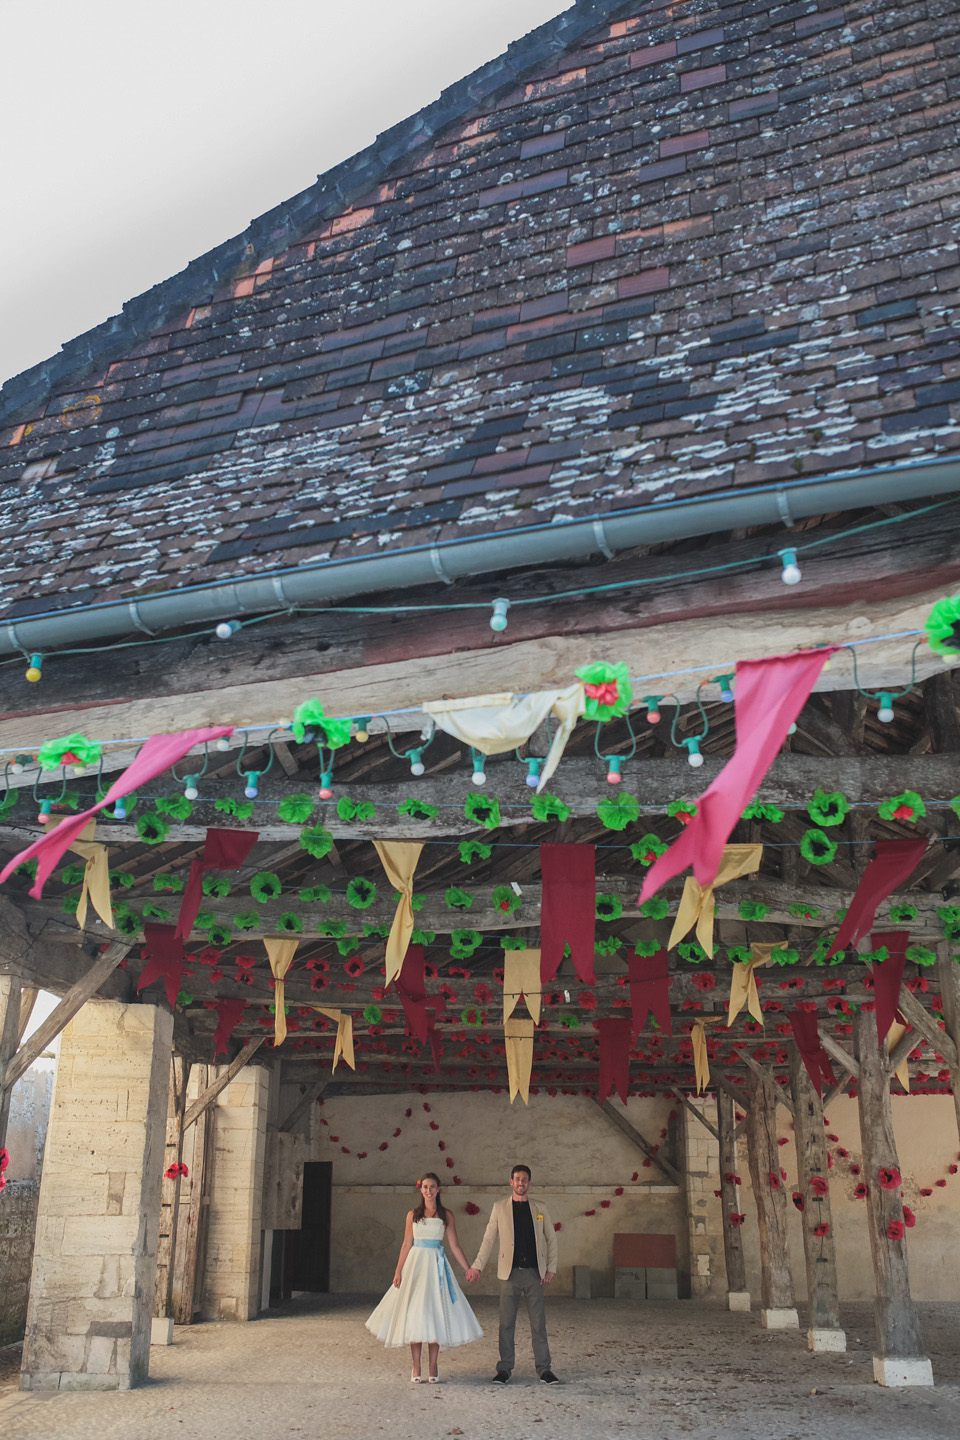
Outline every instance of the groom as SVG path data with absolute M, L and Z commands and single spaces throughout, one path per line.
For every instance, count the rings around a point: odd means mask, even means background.
M 496 1241 L 498 1245 L 497 1273 L 500 1283 L 499 1358 L 494 1383 L 507 1384 L 515 1363 L 515 1327 L 521 1299 L 525 1302 L 530 1323 L 535 1365 L 540 1381 L 548 1384 L 559 1383 L 552 1369 L 545 1322 L 543 1286 L 553 1281 L 557 1266 L 557 1245 L 554 1227 L 543 1205 L 528 1197 L 531 1173 L 527 1165 L 514 1165 L 510 1177 L 511 1195 L 494 1203 L 481 1245 L 473 1265 L 464 1276 L 469 1283 L 478 1280 Z

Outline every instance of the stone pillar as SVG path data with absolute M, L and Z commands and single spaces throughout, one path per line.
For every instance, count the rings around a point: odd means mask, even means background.
M 203 1319 L 255 1319 L 259 1307 L 263 1178 L 270 1072 L 259 1066 L 245 1066 L 216 1100 L 213 1119 L 215 1135 L 209 1190 L 210 1200 L 201 1306 Z
M 757 1212 L 761 1270 L 761 1322 L 766 1328 L 785 1329 L 799 1328 L 787 1242 L 787 1202 L 780 1174 L 779 1148 L 777 1144 L 775 1100 L 758 1076 L 748 1073 L 747 1132 L 750 1172 Z
M 721 1263 L 723 1248 L 722 1234 L 713 1193 L 719 1186 L 719 1151 L 717 1141 L 707 1128 L 684 1107 L 683 1116 L 684 1174 L 688 1228 L 691 1298 L 720 1297 L 725 1289 Z M 710 1104 L 709 1097 L 690 1097 L 690 1105 L 705 1112 Z
M 880 1169 L 900 1169 L 893 1128 L 886 1055 L 880 1049 L 874 1012 L 861 1011 L 855 1016 L 854 1029 L 859 1064 L 858 1099 L 864 1179 L 868 1189 L 866 1201 L 869 1234 L 875 1274 L 876 1292 L 875 1309 L 878 1349 L 874 1359 L 874 1377 L 879 1384 L 890 1386 L 933 1385 L 932 1365 L 926 1356 L 916 1307 L 911 1297 L 905 1235 L 895 1240 L 888 1235 L 888 1228 L 903 1221 L 901 1189 L 884 1187 L 880 1182 Z
M 733 1098 L 724 1091 L 717 1091 L 717 1114 L 719 1138 L 720 1205 L 727 1286 L 727 1307 L 732 1311 L 750 1311 L 751 1299 L 746 1282 L 741 1226 L 731 1222 L 731 1215 L 740 1214 L 737 1149 Z
M 799 1190 L 804 1202 L 802 1222 L 808 1301 L 808 1348 L 812 1351 L 846 1351 L 846 1338 L 840 1322 L 836 1252 L 829 1187 L 820 1195 L 821 1181 L 829 1183 L 822 1105 L 795 1043 L 790 1044 L 791 1091 L 793 1099 Z
M 86 1004 L 63 1030 L 42 1174 L 33 1267 L 21 1377 L 21 1389 L 127 1389 L 147 1379 L 172 1026 L 172 1015 L 151 1005 L 93 1002 Z

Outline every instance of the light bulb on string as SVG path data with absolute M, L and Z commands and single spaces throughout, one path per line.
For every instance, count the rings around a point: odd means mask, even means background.
M 653 725 L 659 723 L 661 718 L 660 707 L 664 697 L 659 695 L 648 695 L 643 697 L 642 703 L 646 706 L 646 716 L 648 723 Z
M 332 768 L 323 770 L 320 775 L 319 798 L 322 800 L 330 800 L 332 796 L 333 773 Z
M 199 796 L 199 774 L 195 774 L 184 777 L 184 797 L 191 802 L 197 800 Z
M 621 768 L 622 770 L 623 757 L 618 755 L 610 755 L 604 758 L 608 768 L 606 776 L 607 783 L 611 785 L 617 785 L 621 783 L 622 779 Z
M 255 771 L 244 772 L 243 776 L 245 783 L 244 790 L 244 794 L 247 799 L 255 799 L 258 795 L 258 787 L 259 773 Z
M 220 737 L 215 743 L 215 747 L 218 752 L 224 753 L 229 751 L 231 747 L 231 741 L 226 737 Z
M 700 737 L 689 737 L 682 740 L 682 744 L 687 748 L 688 754 L 688 764 L 693 768 L 700 768 L 703 764 L 703 756 L 700 751 Z
M 407 752 L 410 763 L 410 768 L 411 774 L 418 777 L 423 775 L 425 771 L 425 767 L 422 760 L 423 747 L 416 747 Z
M 485 786 L 487 778 L 485 772 L 485 758 L 482 753 L 471 747 L 471 751 L 473 766 L 472 783 L 476 786 Z
M 26 754 L 17 754 L 10 766 L 11 773 L 18 774 L 23 773 L 25 766 L 34 763 L 34 757 Z
M 894 695 L 890 692 L 880 692 L 878 697 L 880 702 L 877 712 L 877 719 L 880 723 L 889 724 L 894 720 L 894 714 L 893 705 Z
M 25 672 L 25 677 L 28 682 L 33 683 L 39 682 L 42 677 L 42 671 L 43 657 L 41 653 L 36 652 L 31 654 L 28 667 Z
M 783 549 L 777 552 L 782 561 L 782 582 L 787 585 L 793 586 L 799 583 L 801 579 L 801 573 L 797 561 L 797 553 L 795 549 Z
M 44 799 L 41 803 L 40 810 L 37 817 L 38 824 L 44 825 L 49 821 L 52 812 L 53 802 L 49 799 Z
M 532 789 L 536 789 L 539 782 L 540 771 L 543 763 L 542 758 L 538 757 L 527 757 L 526 761 L 527 769 L 527 773 L 525 777 L 525 784 Z
M 118 820 L 123 820 L 127 818 L 127 811 L 125 801 L 125 797 L 120 797 L 114 804 L 114 808 L 113 817 Z
M 355 722 L 356 728 L 354 733 L 356 740 L 360 743 L 366 743 L 369 739 L 369 725 L 372 717 L 367 716 L 357 718 Z
M 720 686 L 720 698 L 723 703 L 731 703 L 734 699 L 733 683 L 736 675 L 732 672 L 715 677 L 715 683 Z
M 509 599 L 503 597 L 499 597 L 491 601 L 493 612 L 489 622 L 490 628 L 495 632 L 500 633 L 505 631 L 508 625 L 507 612 L 511 603 Z
M 218 623 L 215 629 L 215 634 L 218 639 L 222 641 L 228 640 L 241 629 L 241 622 L 232 618 L 231 620 Z

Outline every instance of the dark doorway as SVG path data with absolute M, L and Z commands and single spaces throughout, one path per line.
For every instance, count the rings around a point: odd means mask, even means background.
M 284 1277 L 285 1287 L 295 1291 L 328 1292 L 330 1276 L 330 1242 L 332 1175 L 332 1162 L 306 1162 L 303 1167 L 302 1218 L 300 1231 L 285 1231 Z

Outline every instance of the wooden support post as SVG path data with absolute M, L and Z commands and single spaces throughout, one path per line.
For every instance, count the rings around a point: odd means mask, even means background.
M 945 1033 L 936 1028 L 940 1041 L 936 1042 L 937 1053 L 942 1054 L 950 1068 L 952 1089 L 958 1128 L 960 1134 L 960 1032 L 960 967 L 951 958 L 950 947 L 945 943 L 939 945 L 938 974 L 945 1027 Z M 916 1020 L 911 1012 L 912 1008 L 908 1002 L 906 1008 L 900 1006 L 905 1019 L 916 1026 Z M 903 995 L 910 994 L 904 989 Z
M 681 1173 L 667 1160 L 659 1154 L 612 1104 L 609 1100 L 605 1100 L 600 1107 L 604 1114 L 663 1173 L 672 1185 L 680 1185 L 684 1182 Z
M 286 1133 L 292 1132 L 295 1127 L 310 1109 L 315 1101 L 320 1097 L 330 1082 L 328 1077 L 324 1078 L 307 1087 L 305 1092 L 286 1117 L 278 1127 L 278 1131 Z
M 84 976 L 75 983 L 47 1018 L 37 1029 L 28 1042 L 24 1043 L 6 1063 L 3 1072 L 2 1087 L 8 1090 L 44 1051 L 85 1003 L 95 994 L 131 948 L 129 943 L 113 942 L 98 958 Z M 17 1017 L 19 1023 L 19 990 L 18 986 Z
M 18 977 L 0 975 L 0 1077 L 5 1075 L 18 1044 L 21 1003 L 21 985 Z M 5 1146 L 13 1082 L 0 1081 L 0 1149 Z
M 757 1212 L 761 1267 L 761 1321 L 766 1328 L 789 1329 L 799 1328 L 787 1242 L 787 1201 L 780 1175 L 780 1163 L 776 1129 L 776 1097 L 770 1094 L 761 1077 L 752 1073 L 748 1077 L 747 1137 L 750 1171 Z
M 262 1033 L 250 1038 L 227 1068 L 221 1072 L 202 1094 L 187 1107 L 183 1121 L 183 1130 L 192 1125 L 230 1083 L 247 1063 L 266 1038 Z
M 214 1135 L 212 1108 L 208 1107 L 198 1116 L 187 1136 L 181 1154 L 189 1156 L 189 1175 L 181 1184 L 178 1212 L 177 1239 L 174 1255 L 171 1315 L 176 1325 L 191 1324 L 199 1304 L 199 1280 L 202 1274 L 206 1217 L 209 1209 L 209 1165 Z M 201 1065 L 196 1067 L 198 1093 L 203 1093 L 209 1084 L 210 1067 Z
M 829 1189 L 821 1196 L 816 1180 L 828 1181 L 828 1163 L 821 1097 L 817 1094 L 795 1043 L 790 1043 L 790 1073 L 793 1101 L 799 1188 L 805 1206 L 801 1215 L 803 1235 L 808 1301 L 808 1348 L 812 1351 L 840 1352 L 846 1350 L 846 1338 L 840 1324 L 836 1250 Z
M 172 1300 L 181 1180 L 178 1167 L 172 1178 L 165 1173 L 182 1162 L 183 1144 L 183 1122 L 190 1065 L 181 1055 L 173 1054 L 171 1058 L 159 1232 L 154 1299 L 154 1315 L 157 1320 L 167 1320 L 167 1325 L 154 1325 L 153 1343 L 172 1343 Z
M 719 1090 L 717 1094 L 717 1111 L 724 1253 L 727 1281 L 727 1304 L 730 1311 L 750 1311 L 750 1294 L 747 1287 L 741 1229 L 739 1225 L 732 1223 L 730 1217 L 740 1213 L 739 1188 L 736 1179 L 738 1168 L 733 1099 L 727 1091 Z
M 878 1346 L 873 1362 L 876 1382 L 887 1386 L 933 1385 L 932 1367 L 925 1353 L 917 1312 L 910 1293 L 906 1240 L 889 1237 L 889 1227 L 903 1224 L 902 1190 L 884 1188 L 879 1176 L 882 1170 L 899 1170 L 892 1118 L 886 1057 L 878 1042 L 875 1013 L 860 1011 L 854 1018 L 854 1032 L 859 1061 L 858 1098 L 864 1178 L 868 1187 L 867 1216 L 876 1287 L 875 1310 Z

